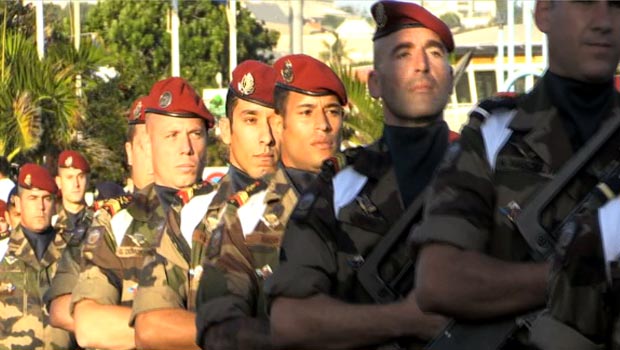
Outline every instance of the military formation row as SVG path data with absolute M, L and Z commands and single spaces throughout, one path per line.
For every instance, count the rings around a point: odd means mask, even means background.
M 8 201 L 0 263 L 0 349 L 199 349 L 353 348 L 510 349 L 620 349 L 618 244 L 613 239 L 620 231 L 619 168 L 620 155 L 620 96 L 613 87 L 613 75 L 620 59 L 620 2 L 540 1 L 536 3 L 535 21 L 549 39 L 549 69 L 530 94 L 504 95 L 478 103 L 460 136 L 450 131 L 442 115 L 453 86 L 449 56 L 456 46 L 448 26 L 422 7 L 412 3 L 383 0 L 374 4 L 374 67 L 368 81 L 370 95 L 383 101 L 384 135 L 370 146 L 340 151 L 341 128 L 348 102 L 343 83 L 328 66 L 307 55 L 285 55 L 271 66 L 255 61 L 244 61 L 234 70 L 226 99 L 226 117 L 220 121 L 221 139 L 230 149 L 228 173 L 217 184 L 199 180 L 206 159 L 207 131 L 216 122 L 192 87 L 179 77 L 156 82 L 148 95 L 136 100 L 128 115 L 129 130 L 126 151 L 135 190 L 130 194 L 101 199 L 88 208 L 83 200 L 90 170 L 86 159 L 75 151 L 60 153 L 55 178 L 42 166 L 27 163 L 20 168 L 16 189 Z M 523 222 L 530 212 L 544 232 L 534 237 Z M 548 188 L 561 183 L 556 192 Z

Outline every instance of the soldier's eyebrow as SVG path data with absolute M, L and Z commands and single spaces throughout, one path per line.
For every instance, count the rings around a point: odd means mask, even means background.
M 315 103 L 305 102 L 307 103 L 298 104 L 300 105 L 295 106 L 295 108 L 314 108 L 318 105 Z
M 434 39 L 429 39 L 423 44 L 423 48 L 427 49 L 430 48 L 437 48 L 443 51 L 447 50 L 446 49 L 442 42 L 438 40 Z M 406 49 L 410 49 L 416 47 L 416 46 L 417 45 L 412 42 L 401 42 L 392 49 L 391 52 L 392 55 L 396 54 L 399 50 Z

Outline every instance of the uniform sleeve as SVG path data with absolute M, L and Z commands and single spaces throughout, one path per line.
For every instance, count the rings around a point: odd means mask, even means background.
M 310 224 L 292 218 L 287 225 L 281 248 L 280 265 L 265 282 L 265 291 L 267 299 L 267 309 L 269 310 L 272 301 L 277 297 L 306 298 L 319 293 L 329 294 L 337 271 L 335 255 L 328 245 Z
M 44 296 L 44 303 L 47 305 L 56 298 L 63 295 L 71 294 L 78 281 L 80 269 L 79 263 L 73 258 L 73 254 L 72 247 L 68 247 L 63 252 L 61 258 L 58 263 L 56 272 L 51 283 L 50 287 Z
M 79 302 L 85 299 L 90 299 L 100 304 L 105 305 L 119 304 L 121 299 L 121 292 L 109 279 L 107 274 L 99 267 L 93 264 L 87 264 L 84 269 L 79 275 L 77 283 L 73 290 L 71 304 L 71 313 L 73 313 L 75 305 Z
M 495 197 L 495 192 L 491 170 L 486 159 L 482 138 L 478 129 L 467 126 L 463 130 L 460 141 L 452 144 L 449 148 L 435 178 L 427 194 L 424 219 L 420 225 L 415 228 L 410 238 L 416 247 L 428 243 L 446 243 L 463 249 L 470 250 L 485 251 L 489 237 L 489 233 L 492 226 Z
M 183 287 L 184 287 L 187 281 L 185 274 L 179 267 L 167 261 L 164 257 L 159 254 L 155 254 L 147 257 L 144 262 L 144 266 L 140 274 L 139 285 L 132 306 L 132 313 L 130 319 L 130 325 L 133 326 L 137 315 L 144 312 L 161 309 L 179 308 L 184 309 L 186 308 L 184 300 L 188 300 Z M 172 276 L 172 281 L 169 280 L 168 276 Z

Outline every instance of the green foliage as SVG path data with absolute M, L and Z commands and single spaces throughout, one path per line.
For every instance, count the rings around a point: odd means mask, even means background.
M 100 2 L 89 12 L 85 27 L 87 31 L 96 32 L 101 35 L 106 46 L 117 62 L 114 66 L 120 72 L 122 84 L 130 90 L 133 96 L 147 93 L 152 83 L 170 75 L 170 34 L 166 31 L 168 14 L 170 7 L 169 1 L 108 0 Z M 179 1 L 181 75 L 198 89 L 217 86 L 214 78 L 217 72 L 222 72 L 223 76 L 228 77 L 228 27 L 225 7 L 207 0 Z M 244 8 L 239 8 L 237 13 L 238 47 L 237 52 L 239 61 L 252 58 L 267 61 L 271 59 L 270 52 L 277 42 L 278 34 L 264 29 Z
M 369 95 L 367 84 L 359 80 L 351 68 L 347 66 L 332 66 L 332 68 L 341 79 L 345 87 L 351 105 L 350 112 L 345 121 L 345 129 L 350 136 L 351 141 L 362 144 L 369 144 L 381 136 L 383 129 L 383 110 L 380 102 Z
M 321 21 L 321 25 L 322 27 L 326 27 L 331 29 L 335 29 L 339 26 L 344 22 L 345 18 L 338 16 L 328 14 L 326 15 L 325 15 Z

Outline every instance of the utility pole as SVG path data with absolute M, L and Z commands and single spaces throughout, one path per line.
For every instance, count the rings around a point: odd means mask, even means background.
M 171 29 L 171 76 L 176 77 L 180 77 L 180 69 L 179 38 L 179 27 L 180 23 L 178 13 L 178 0 L 171 0 L 171 17 L 170 22 L 171 26 L 170 31 Z
M 74 46 L 77 53 L 80 49 L 81 39 L 81 27 L 80 4 L 80 0 L 72 0 L 71 4 L 73 11 L 73 26 Z M 76 78 L 76 95 L 81 98 L 82 95 L 82 82 L 81 75 L 77 73 Z
M 40 61 L 43 59 L 45 54 L 44 31 L 44 23 L 43 4 L 43 0 L 36 0 L 35 4 L 36 10 L 36 34 L 37 50 Z
M 302 44 L 303 36 L 303 0 L 289 0 L 290 18 L 290 25 L 291 39 L 290 50 L 292 54 L 299 54 L 303 53 L 303 42 Z
M 237 7 L 236 0 L 229 0 L 228 5 L 228 11 L 227 11 L 229 27 L 229 80 L 232 80 L 232 71 L 236 68 L 237 64 L 237 32 L 236 23 L 237 25 L 236 17 Z

